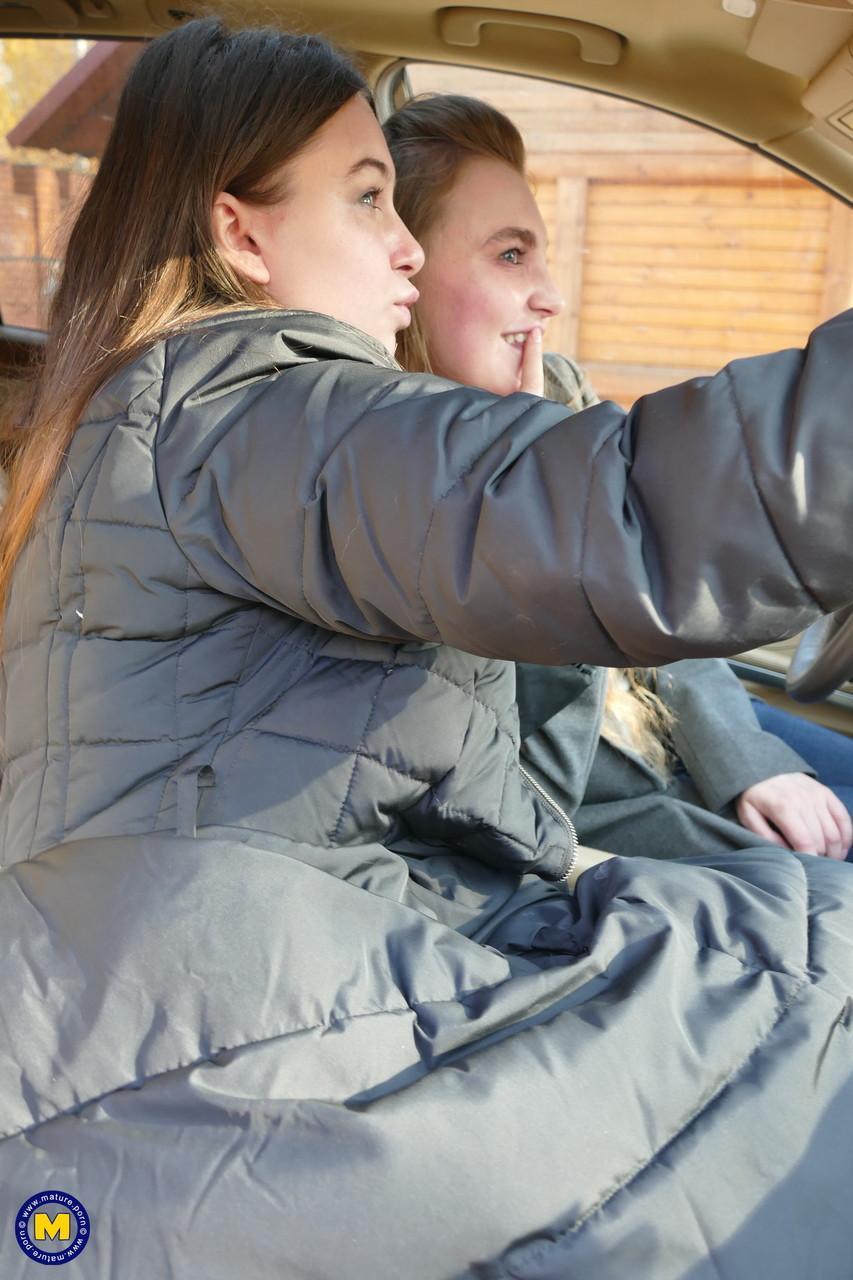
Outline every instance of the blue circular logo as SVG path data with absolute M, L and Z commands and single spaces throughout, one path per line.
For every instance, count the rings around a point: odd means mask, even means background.
M 46 1265 L 61 1265 L 78 1257 L 89 1241 L 91 1232 L 89 1217 L 84 1207 L 74 1196 L 62 1191 L 50 1190 L 36 1193 L 22 1204 L 15 1219 L 15 1236 L 20 1248 L 31 1260 Z

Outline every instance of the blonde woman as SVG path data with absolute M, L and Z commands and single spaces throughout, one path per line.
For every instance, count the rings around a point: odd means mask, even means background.
M 851 819 L 841 799 L 815 778 L 809 765 L 779 737 L 763 731 L 747 695 L 723 660 L 684 660 L 658 670 L 518 666 L 519 702 L 526 766 L 573 817 L 582 840 L 620 853 L 667 857 L 768 843 L 843 859 L 851 843 Z M 407 368 L 434 372 L 502 395 L 535 387 L 533 366 L 538 363 L 543 393 L 577 412 L 598 401 L 580 366 L 567 357 L 549 354 L 539 361 L 537 334 L 563 306 L 546 261 L 546 229 L 526 179 L 524 144 L 512 121 L 487 103 L 459 95 L 425 95 L 410 102 L 386 122 L 385 131 L 397 170 L 396 201 L 404 219 L 426 250 L 426 264 L 416 277 L 421 296 L 411 326 L 401 335 L 398 356 Z M 835 751 L 853 748 L 840 737 Z

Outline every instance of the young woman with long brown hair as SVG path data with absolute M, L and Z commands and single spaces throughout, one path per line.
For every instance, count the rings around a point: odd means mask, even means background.
M 4 594 L 0 915 L 0 1172 L 11 1213 L 0 1246 L 3 1280 L 28 1277 L 35 1256 L 73 1251 L 80 1277 L 439 1279 L 453 1276 L 646 1275 L 662 1280 L 694 1274 L 846 1275 L 849 1142 L 849 867 L 767 850 L 670 865 L 616 857 L 582 873 L 573 828 L 525 778 L 519 766 L 514 661 L 640 664 L 763 640 L 853 598 L 853 564 L 836 531 L 848 505 L 851 316 L 819 330 L 807 351 L 752 360 L 709 381 L 651 396 L 626 419 L 614 406 L 592 406 L 565 430 L 565 407 L 528 395 L 502 397 L 399 369 L 393 342 L 408 320 L 423 252 L 393 208 L 393 165 L 361 77 L 323 41 L 271 31 L 234 32 L 205 19 L 151 43 L 130 75 L 108 149 L 72 235 L 44 364 L 16 421 L 12 483 L 0 537 Z M 702 481 L 685 487 L 678 442 L 699 456 Z M 684 504 L 660 506 L 676 473 Z M 783 460 L 794 447 L 804 461 L 793 483 Z M 808 1195 L 811 1228 L 804 1242 L 796 1217 Z M 697 534 L 709 509 L 719 513 L 717 532 Z
M 519 667 L 521 723 L 528 736 L 522 751 L 527 767 L 572 816 L 582 841 L 623 854 L 669 857 L 770 843 L 843 859 L 853 840 L 850 817 L 841 798 L 811 775 L 815 771 L 777 736 L 762 731 L 747 695 L 722 659 L 674 663 L 663 670 Z M 426 251 L 426 264 L 416 277 L 420 295 L 411 326 L 402 332 L 397 356 L 405 368 L 436 373 L 504 395 L 517 390 L 532 328 L 544 328 L 563 305 L 546 259 L 547 231 L 528 184 L 523 139 L 510 119 L 488 103 L 462 95 L 433 94 L 416 98 L 394 113 L 383 126 L 396 169 L 395 201 L 402 218 Z M 575 411 L 599 402 L 582 369 L 568 357 L 547 354 L 543 363 L 542 391 Z M 853 759 L 853 744 L 835 734 L 839 776 L 844 758 Z

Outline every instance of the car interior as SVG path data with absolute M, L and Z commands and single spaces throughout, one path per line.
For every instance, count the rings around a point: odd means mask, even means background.
M 278 22 L 291 29 L 318 31 L 357 54 L 383 117 L 417 91 L 453 91 L 483 95 L 516 120 L 527 145 L 531 179 L 551 236 L 551 263 L 568 303 L 545 343 L 580 360 L 602 396 L 626 405 L 653 388 L 713 372 L 731 359 L 804 343 L 814 325 L 853 304 L 853 0 L 517 0 L 512 4 L 440 5 L 431 0 L 303 0 L 299 7 L 232 0 L 226 14 L 232 22 Z M 106 141 L 121 85 L 141 42 L 203 12 L 187 0 L 178 7 L 168 0 L 0 0 L 0 63 L 5 101 L 0 110 L 0 206 L 4 211 L 0 268 L 0 387 L 14 381 L 38 351 L 61 256 L 61 238 Z M 853 619 L 838 615 L 819 624 L 801 644 L 789 682 L 804 701 L 793 701 L 785 683 L 796 639 L 741 655 L 731 664 L 749 689 L 787 709 L 853 736 Z

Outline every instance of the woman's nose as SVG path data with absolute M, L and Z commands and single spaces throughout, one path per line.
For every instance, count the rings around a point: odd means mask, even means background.
M 425 258 L 424 250 L 405 225 L 400 217 L 396 215 L 397 224 L 396 233 L 396 240 L 392 254 L 392 265 L 395 270 L 403 271 L 408 275 L 413 275 L 420 271 L 424 264 Z
M 558 315 L 565 308 L 565 300 L 556 283 L 548 272 L 546 271 L 531 295 L 528 304 L 531 310 L 535 311 L 545 318 Z

